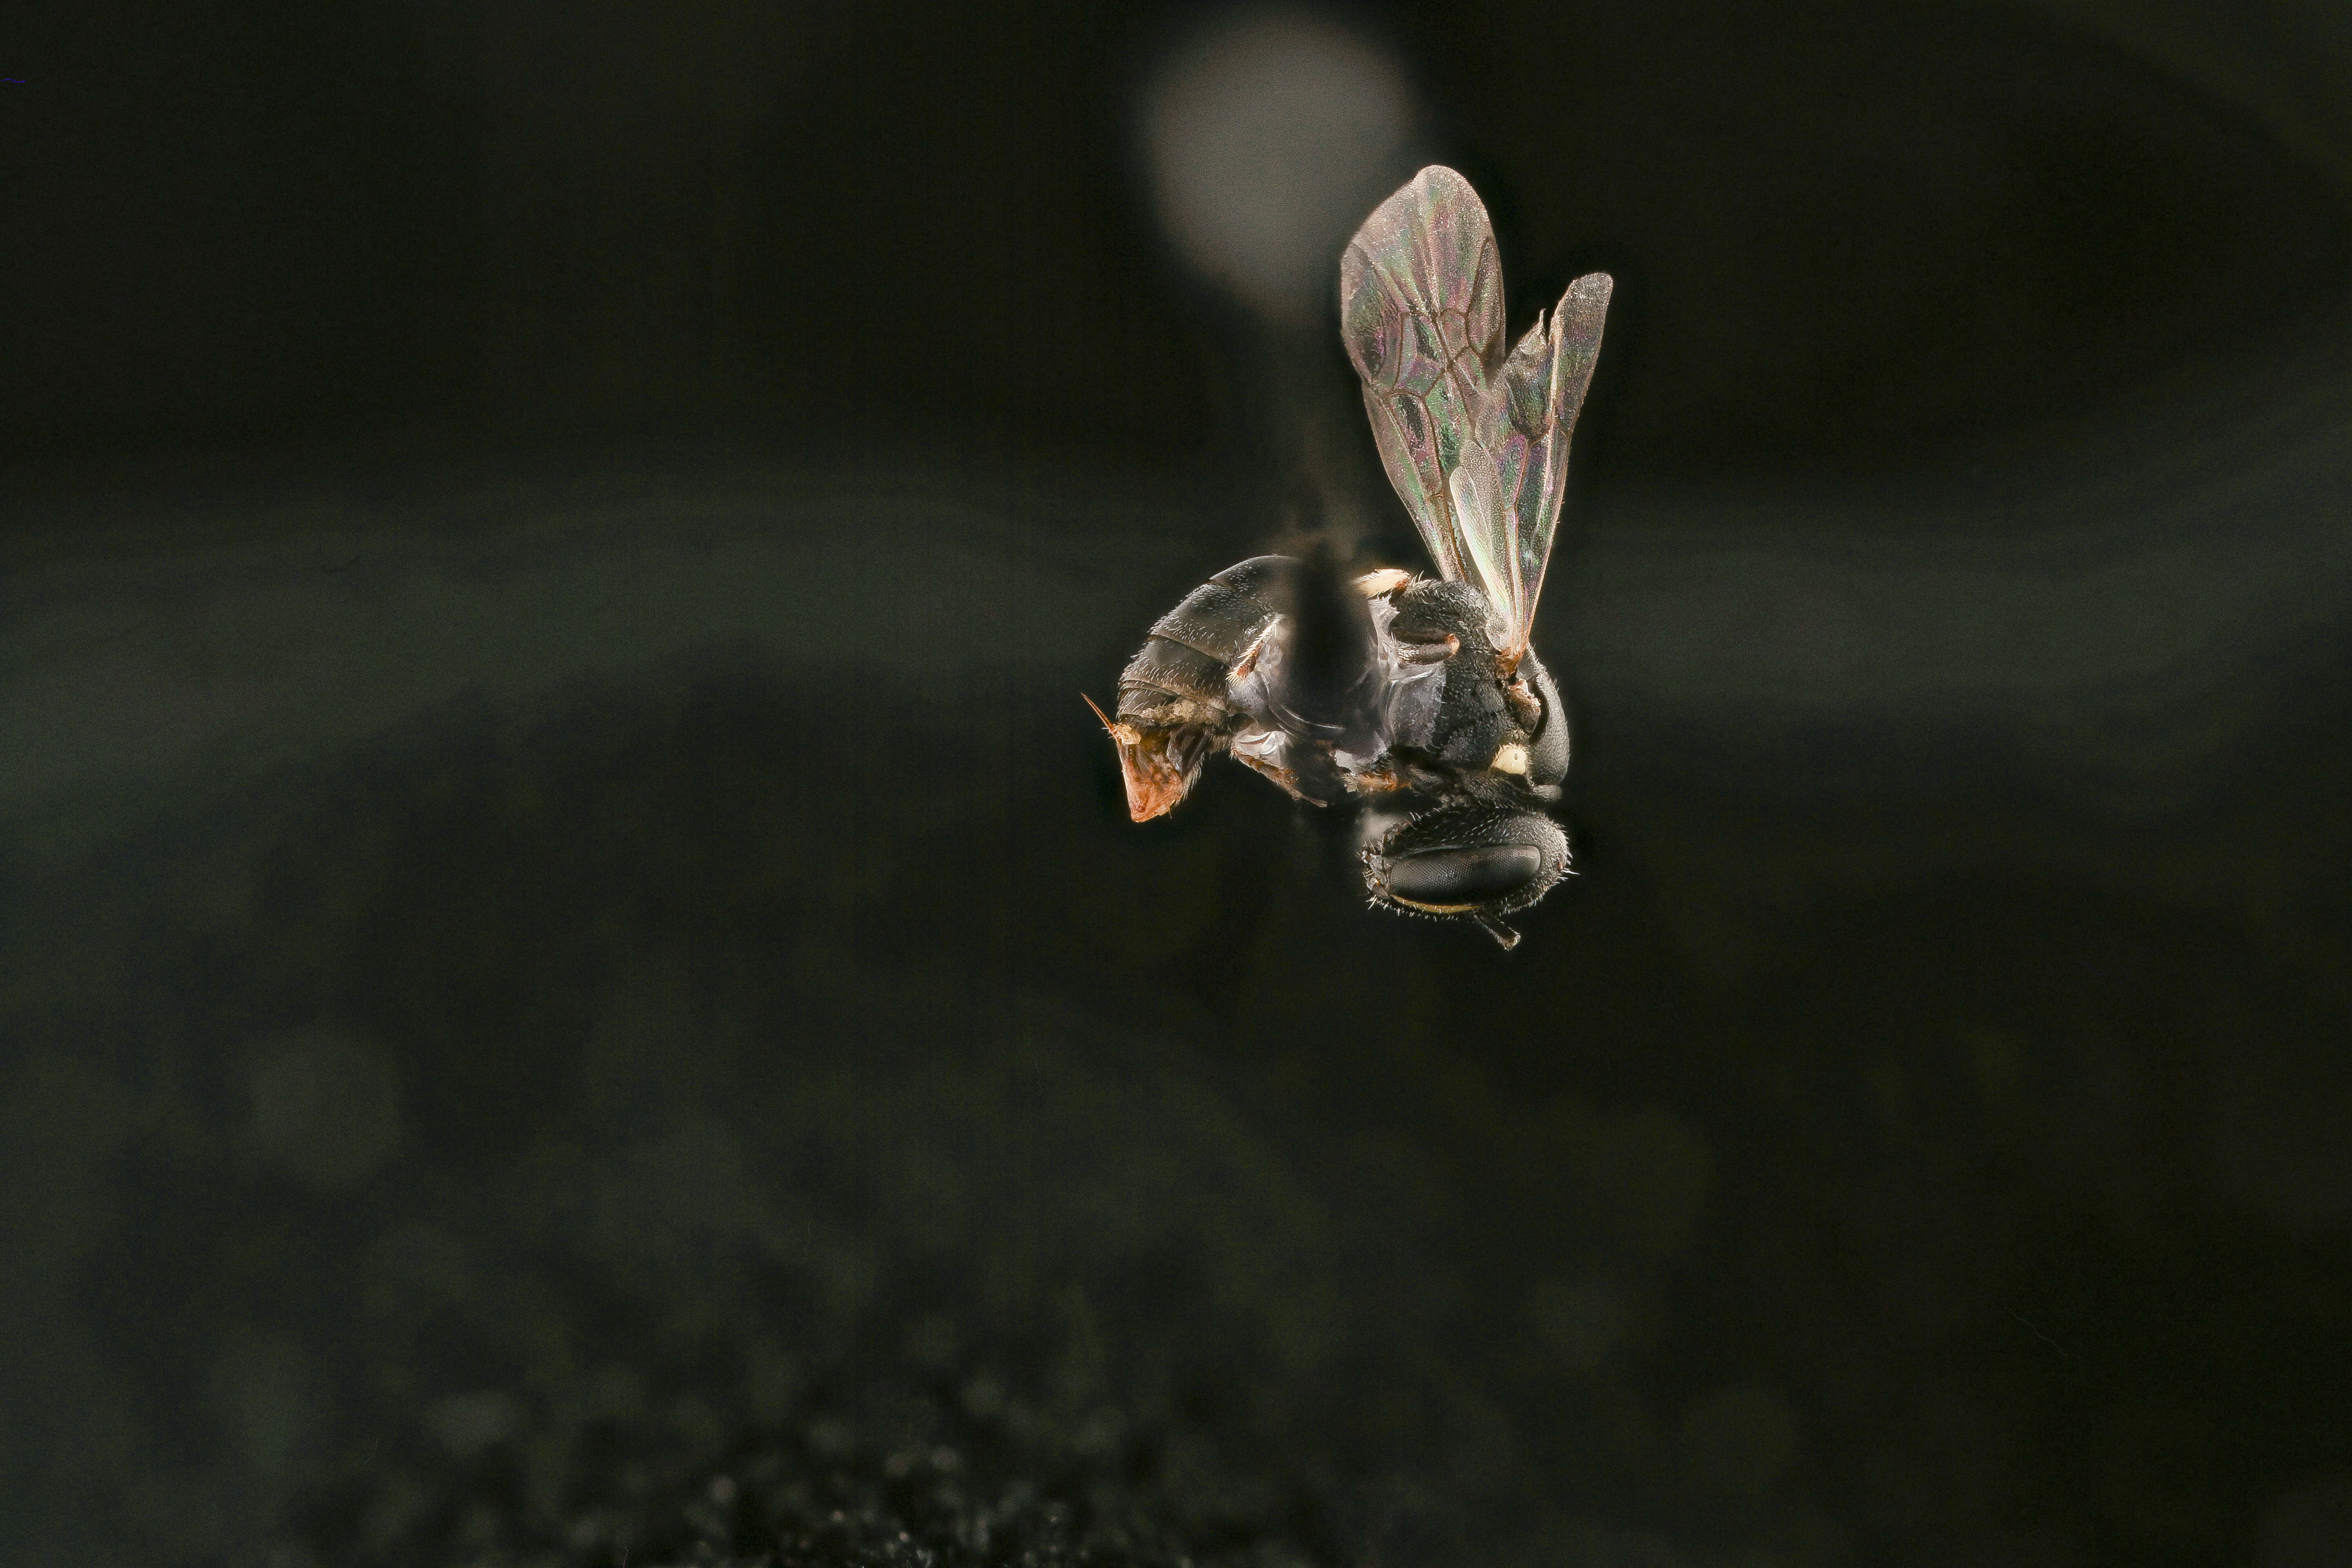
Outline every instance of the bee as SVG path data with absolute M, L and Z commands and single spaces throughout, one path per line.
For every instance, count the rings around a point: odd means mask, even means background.
M 1139 824 L 1175 809 L 1212 755 L 1225 752 L 1307 804 L 1365 803 L 1359 849 L 1372 905 L 1411 916 L 1475 921 L 1508 951 L 1520 938 L 1503 918 L 1534 905 L 1570 871 L 1570 841 L 1543 808 L 1558 801 L 1570 762 L 1570 730 L 1557 686 L 1529 640 L 1561 505 L 1571 433 L 1596 362 L 1612 279 L 1598 271 L 1575 279 L 1557 306 L 1506 352 L 1503 287 L 1490 220 L 1470 184 L 1452 169 L 1431 165 L 1379 205 L 1348 245 L 1339 276 L 1342 332 L 1387 474 L 1428 549 L 1437 577 L 1384 567 L 1347 579 L 1328 557 L 1256 556 L 1214 574 L 1159 620 L 1118 681 L 1116 716 L 1094 709 L 1116 745 L 1131 816 Z

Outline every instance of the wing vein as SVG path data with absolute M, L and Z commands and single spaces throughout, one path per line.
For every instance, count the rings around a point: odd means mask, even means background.
M 1472 583 L 1485 594 L 1496 620 L 1500 651 L 1515 662 L 1528 647 L 1564 494 L 1570 437 L 1595 363 L 1612 286 L 1606 273 L 1580 276 L 1506 357 L 1504 295 L 1491 225 L 1475 190 L 1454 171 L 1433 164 L 1369 216 L 1346 250 L 1341 269 L 1343 338 L 1360 381 L 1383 466 L 1444 577 Z

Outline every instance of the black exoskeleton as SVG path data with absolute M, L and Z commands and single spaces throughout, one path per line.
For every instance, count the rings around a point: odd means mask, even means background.
M 1132 816 L 1142 822 L 1175 807 L 1210 755 L 1223 750 L 1301 799 L 1324 805 L 1347 794 L 1366 798 L 1361 859 L 1373 903 L 1404 913 L 1477 921 L 1508 949 L 1519 939 L 1500 918 L 1535 903 L 1569 871 L 1569 841 L 1542 809 L 1558 799 L 1570 760 L 1569 727 L 1556 684 L 1531 647 L 1533 623 L 1563 495 L 1570 434 L 1591 375 L 1612 284 L 1604 273 L 1575 279 L 1554 310 L 1507 350 L 1500 272 L 1487 214 L 1460 174 L 1433 165 L 1391 196 L 1360 227 L 1341 263 L 1341 331 L 1388 476 L 1430 551 L 1438 582 L 1389 568 L 1347 581 L 1327 562 L 1263 555 L 1219 573 L 1160 619 L 1120 680 L 1117 717 L 1101 716 L 1118 748 Z

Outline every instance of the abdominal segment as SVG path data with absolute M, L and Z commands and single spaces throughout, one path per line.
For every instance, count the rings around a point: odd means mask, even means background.
M 1507 701 L 1486 628 L 1485 601 L 1467 584 L 1415 582 L 1400 573 L 1371 574 L 1351 584 L 1328 564 L 1265 555 L 1243 562 L 1201 584 L 1159 621 L 1120 679 L 1117 719 L 1105 721 L 1119 753 L 1131 813 L 1139 822 L 1171 810 L 1188 794 L 1205 758 L 1223 750 L 1303 801 L 1328 805 L 1345 796 L 1439 790 L 1504 766 L 1496 780 L 1525 781 L 1530 745 L 1544 752 Z

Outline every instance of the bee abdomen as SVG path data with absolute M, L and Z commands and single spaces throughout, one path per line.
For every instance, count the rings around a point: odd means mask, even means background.
M 1153 625 L 1151 637 L 1190 648 L 1227 668 L 1240 658 L 1272 613 L 1256 600 L 1212 581 L 1195 589 Z
M 1249 650 L 1277 612 L 1261 595 L 1276 585 L 1295 563 L 1282 556 L 1261 556 L 1227 568 L 1192 591 L 1180 604 L 1155 622 L 1150 637 L 1120 678 L 1120 716 L 1132 721 L 1198 723 L 1223 717 L 1227 711 L 1226 681 L 1235 661 Z
M 1193 647 L 1154 635 L 1130 662 L 1119 681 L 1121 717 L 1158 717 L 1158 711 L 1172 702 L 1183 701 L 1223 707 L 1228 665 Z

